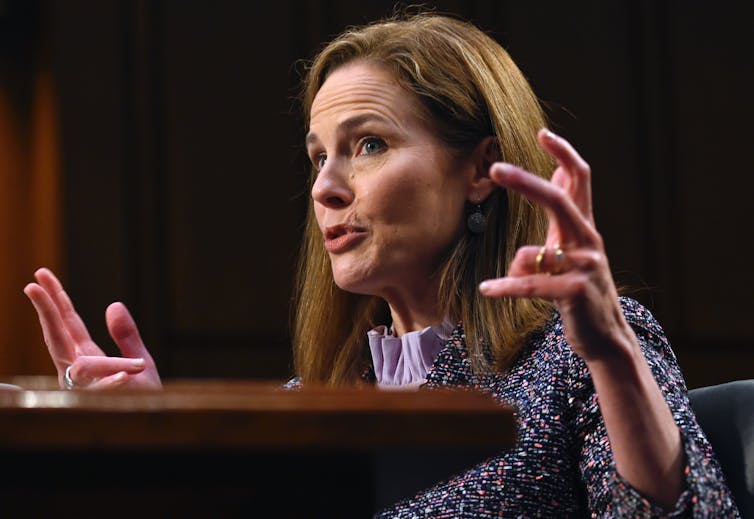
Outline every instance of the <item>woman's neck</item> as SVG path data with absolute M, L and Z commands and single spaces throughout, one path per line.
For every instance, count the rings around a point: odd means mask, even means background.
M 437 288 L 434 283 L 427 283 L 423 290 L 404 290 L 397 290 L 389 292 L 384 298 L 389 305 L 394 333 L 399 337 L 408 332 L 419 330 L 441 323 L 445 316 L 441 314 L 437 299 Z

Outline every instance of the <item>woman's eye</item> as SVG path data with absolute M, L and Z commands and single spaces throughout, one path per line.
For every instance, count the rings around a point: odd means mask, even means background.
M 314 165 L 317 171 L 321 170 L 325 165 L 326 164 L 327 156 L 323 154 L 323 155 L 316 156 L 314 160 Z
M 368 137 L 363 140 L 359 154 L 362 155 L 369 155 L 381 152 L 387 147 L 384 141 L 378 138 L 374 137 Z

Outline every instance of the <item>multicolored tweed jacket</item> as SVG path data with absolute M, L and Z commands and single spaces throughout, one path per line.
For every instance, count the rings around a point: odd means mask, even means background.
M 517 360 L 506 373 L 480 377 L 472 372 L 462 327 L 456 328 L 428 374 L 423 388 L 466 387 L 488 392 L 497 399 L 517 407 L 518 439 L 516 446 L 378 513 L 376 518 L 433 518 L 552 517 L 634 518 L 651 517 L 735 518 L 739 515 L 716 459 L 690 408 L 684 380 L 663 330 L 647 309 L 631 299 L 622 298 L 623 310 L 639 341 L 643 352 L 680 428 L 686 456 L 685 478 L 686 488 L 673 510 L 664 511 L 651 503 L 624 481 L 616 471 L 608 439 L 589 372 L 584 362 L 567 345 L 561 320 L 556 316 L 530 342 Z

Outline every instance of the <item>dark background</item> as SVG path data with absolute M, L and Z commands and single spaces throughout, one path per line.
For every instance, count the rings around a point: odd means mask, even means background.
M 291 372 L 288 328 L 291 287 L 306 201 L 306 164 L 302 151 L 303 125 L 294 102 L 303 59 L 311 58 L 320 45 L 346 27 L 390 14 L 396 2 L 310 1 L 67 0 L 59 1 L 0 0 L 3 90 L 23 117 L 29 104 L 27 88 L 44 71 L 53 77 L 60 209 L 53 217 L 61 229 L 56 267 L 97 342 L 116 354 L 104 328 L 103 311 L 112 300 L 123 300 L 132 311 L 165 379 L 191 377 L 286 378 Z M 508 49 L 547 108 L 554 130 L 568 138 L 592 165 L 595 213 L 617 279 L 661 319 L 691 387 L 754 376 L 752 237 L 754 222 L 751 216 L 754 64 L 750 2 L 632 0 L 568 2 L 479 1 L 431 2 L 424 5 L 474 21 Z M 34 326 L 21 346 L 27 357 L 6 354 L 0 368 L 4 374 L 52 373 L 32 310 L 20 292 L 38 265 L 32 256 L 15 269 L 24 279 L 13 279 L 1 312 Z M 18 242 L 4 242 L 6 262 Z M 17 344 L 4 344 L 5 351 L 19 351 Z

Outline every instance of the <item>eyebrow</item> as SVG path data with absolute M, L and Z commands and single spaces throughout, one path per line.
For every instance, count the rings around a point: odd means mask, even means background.
M 352 131 L 371 122 L 377 122 L 391 124 L 395 124 L 392 120 L 378 114 L 372 113 L 367 113 L 354 116 L 340 123 L 337 128 L 339 132 L 346 131 Z M 309 132 L 304 140 L 307 147 L 318 141 L 316 134 Z

